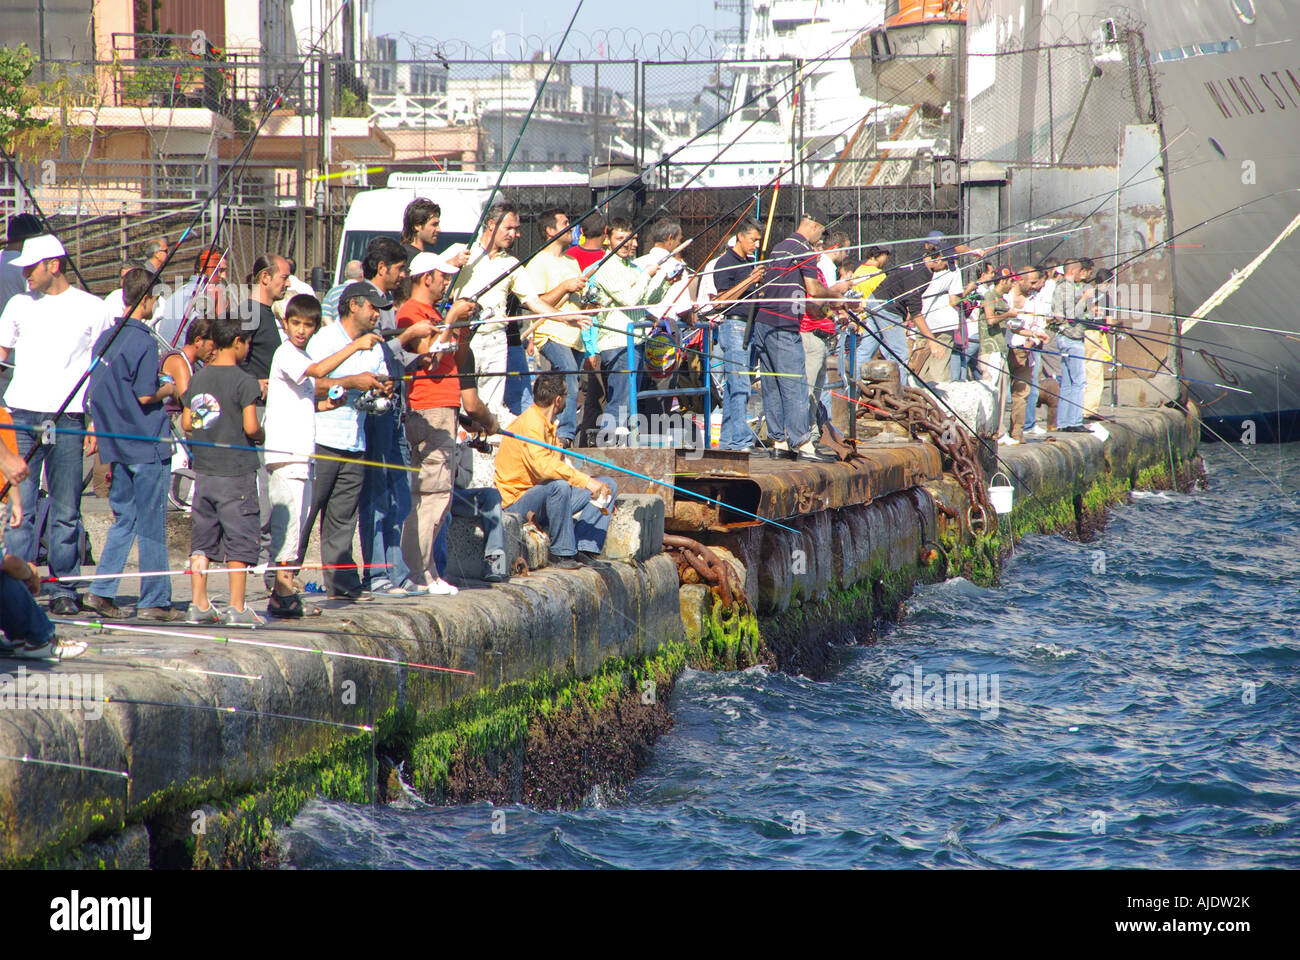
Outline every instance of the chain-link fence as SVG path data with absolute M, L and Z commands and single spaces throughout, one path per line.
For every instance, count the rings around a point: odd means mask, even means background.
M 986 53 L 972 50 L 972 86 L 966 127 L 965 155 L 995 162 L 1042 165 L 1115 165 L 1125 125 L 1156 122 L 1149 64 L 1140 32 L 1126 31 L 1111 44 L 1077 43 Z

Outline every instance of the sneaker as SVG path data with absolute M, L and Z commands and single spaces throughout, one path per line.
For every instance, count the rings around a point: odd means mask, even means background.
M 125 609 L 117 605 L 114 600 L 91 593 L 87 593 L 83 605 L 83 609 L 94 612 L 102 619 L 111 620 L 127 619 L 135 612 L 130 609 Z
M 582 565 L 573 556 L 560 556 L 550 552 L 548 559 L 549 565 L 553 568 L 564 570 L 572 570 L 581 569 Z
M 999 437 L 997 441 L 999 445 L 1017 445 L 1022 442 L 1008 435 L 1004 435 Z
M 84 653 L 88 648 L 88 643 L 81 641 L 64 641 L 54 637 L 48 641 L 33 645 L 21 645 L 13 649 L 12 656 L 22 659 L 44 659 L 61 660 L 74 658 Z
M 407 588 L 395 586 L 390 583 L 384 586 L 373 585 L 370 589 L 370 595 L 377 597 L 397 597 L 404 598 L 417 594 L 412 594 Z
M 222 613 L 215 605 L 210 603 L 209 607 L 205 610 L 199 609 L 195 603 L 189 602 L 185 617 L 186 622 L 192 624 L 213 624 L 222 622 Z
M 428 586 L 428 591 L 429 595 L 438 596 L 448 596 L 455 595 L 459 592 L 458 588 L 439 577 L 431 580 Z
M 353 593 L 345 593 L 329 594 L 328 599 L 337 601 L 356 602 L 370 602 L 375 598 L 367 592 L 360 590 Z
M 779 459 L 788 458 L 790 454 L 790 449 L 786 441 L 783 440 L 779 441 L 775 441 L 769 449 L 769 454 L 772 459 Z
M 137 608 L 136 615 L 137 620 L 156 622 L 172 622 L 185 619 L 185 614 L 171 606 L 163 607 Z
M 265 619 L 246 605 L 243 610 L 237 610 L 232 607 L 227 608 L 221 622 L 227 625 L 246 626 L 258 626 L 266 623 Z
M 1042 426 L 1037 425 L 1026 429 L 1025 433 L 1037 436 L 1045 436 L 1047 432 Z
M 415 583 L 409 580 L 404 582 L 401 586 L 395 589 L 402 591 L 400 595 L 410 597 L 427 595 L 429 591 L 428 586 Z

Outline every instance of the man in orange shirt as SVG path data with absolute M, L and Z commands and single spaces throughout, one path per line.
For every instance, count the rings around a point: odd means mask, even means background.
M 411 295 L 395 316 L 399 330 L 422 322 L 435 328 L 435 333 L 414 341 L 410 350 L 421 355 L 412 367 L 405 427 L 414 466 L 420 469 L 411 479 L 412 510 L 408 513 L 402 533 L 402 553 L 414 581 L 427 585 L 431 595 L 453 595 L 459 590 L 441 577 L 434 559 L 434 546 L 450 507 L 453 487 L 457 421 L 461 398 L 457 364 L 458 333 L 466 331 L 446 326 L 467 319 L 475 305 L 469 300 L 459 300 L 451 307 L 445 320 L 435 307 L 459 268 L 439 254 L 420 252 L 410 262 Z
M 495 463 L 495 483 L 506 511 L 524 519 L 531 512 L 546 526 L 550 540 L 550 564 L 560 569 L 574 569 L 596 558 L 602 548 L 618 486 L 611 477 L 591 477 L 568 464 L 557 450 L 508 436 L 503 439 Z M 564 374 L 549 373 L 538 376 L 533 387 L 534 403 L 510 424 L 509 432 L 559 448 L 555 422 L 567 399 Z

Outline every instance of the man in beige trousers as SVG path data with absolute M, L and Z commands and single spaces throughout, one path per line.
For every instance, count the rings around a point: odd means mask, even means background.
M 402 554 L 414 580 L 428 585 L 431 595 L 452 595 L 459 591 L 441 577 L 434 561 L 434 544 L 451 507 L 458 415 L 461 399 L 457 354 L 461 334 L 468 331 L 447 326 L 467 319 L 475 306 L 469 300 L 457 300 L 444 319 L 435 306 L 459 268 L 442 255 L 421 251 L 410 263 L 411 295 L 398 312 L 396 320 L 399 330 L 421 324 L 433 331 L 413 342 L 411 351 L 420 357 L 410 366 L 409 409 L 404 418 L 413 465 L 420 469 L 411 479 L 412 510 L 408 513 L 402 535 Z

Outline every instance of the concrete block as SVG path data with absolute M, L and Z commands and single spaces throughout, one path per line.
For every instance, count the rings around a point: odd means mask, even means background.
M 935 389 L 943 398 L 965 425 L 981 435 L 995 435 L 998 431 L 998 426 L 992 422 L 994 401 L 994 393 L 988 386 L 979 381 L 960 381 L 935 384 Z M 944 417 L 948 416 L 948 411 L 943 410 Z
M 662 552 L 665 512 L 664 501 L 658 496 L 646 494 L 620 493 L 617 497 L 602 554 L 605 559 L 643 562 Z
M 469 517 L 449 516 L 449 525 L 447 537 L 447 569 L 443 574 L 454 579 L 480 579 L 484 573 L 485 538 L 478 520 Z M 526 556 L 521 519 L 511 514 L 503 513 L 503 528 L 506 558 L 509 567 L 517 556 Z

